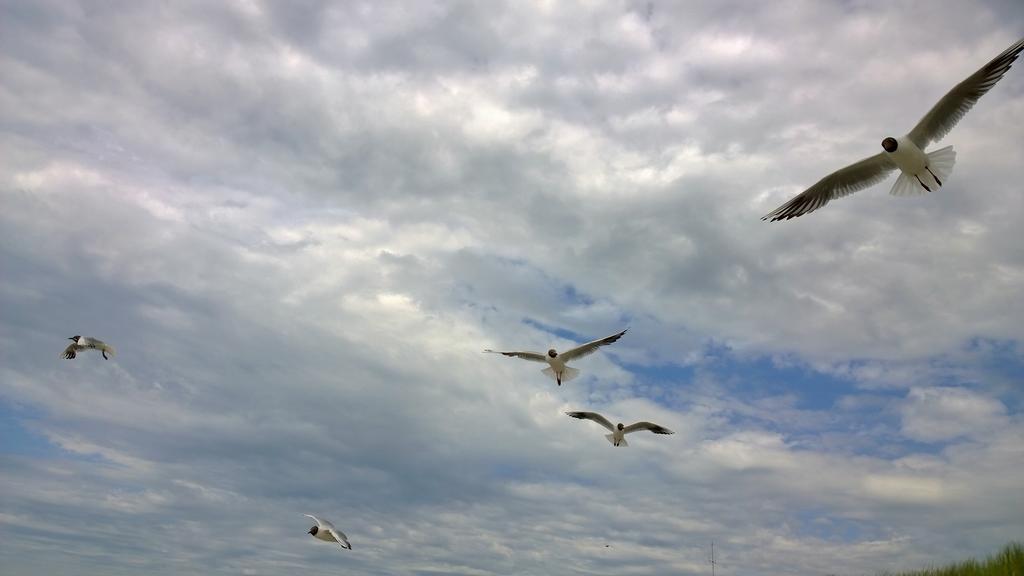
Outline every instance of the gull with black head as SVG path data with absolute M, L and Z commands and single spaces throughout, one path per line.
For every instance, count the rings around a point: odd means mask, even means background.
M 113 357 L 115 349 L 98 339 L 90 337 L 76 335 L 68 339 L 73 341 L 64 351 L 61 356 L 66 359 L 73 359 L 77 357 L 77 353 L 88 350 L 99 350 L 104 359 L 109 359 L 108 354 Z
M 580 371 L 566 365 L 569 361 L 583 357 L 593 353 L 600 347 L 615 342 L 627 332 L 628 328 L 615 334 L 589 342 L 560 354 L 553 348 L 549 349 L 546 354 L 524 351 L 498 351 L 487 349 L 484 353 L 496 353 L 511 357 L 516 357 L 530 361 L 547 363 L 549 367 L 542 370 L 544 374 L 554 378 L 559 386 L 564 381 L 570 381 L 579 375 Z
M 787 220 L 815 211 L 829 202 L 881 182 L 894 170 L 899 169 L 900 173 L 889 193 L 896 196 L 910 196 L 934 191 L 941 187 L 951 174 L 957 156 L 953 147 L 949 146 L 927 153 L 923 150 L 931 143 L 942 139 L 973 106 L 985 94 L 1001 79 L 1024 49 L 1024 39 L 1020 39 L 941 98 L 909 133 L 901 137 L 886 137 L 882 142 L 883 151 L 832 173 L 761 219 L 770 221 Z
M 644 421 L 639 422 L 626 426 L 621 422 L 613 426 L 609 420 L 600 414 L 593 412 L 572 411 L 574 412 L 565 412 L 568 416 L 579 419 L 587 419 L 598 423 L 610 431 L 612 433 L 605 435 L 606 439 L 616 447 L 622 446 L 628 448 L 628 444 L 625 439 L 625 435 L 632 432 L 643 430 L 647 430 L 653 433 L 658 434 L 667 435 L 674 434 L 674 432 L 662 426 L 650 422 Z
M 335 527 L 331 522 L 321 519 L 309 514 L 303 514 L 306 516 L 313 519 L 317 524 L 311 527 L 307 533 L 318 539 L 329 542 L 334 542 L 351 551 L 352 547 L 348 540 L 346 535 Z

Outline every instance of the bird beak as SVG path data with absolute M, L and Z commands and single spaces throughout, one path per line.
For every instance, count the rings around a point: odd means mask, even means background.
M 313 530 L 312 528 L 307 532 L 312 535 L 313 534 Z
M 67 339 L 71 340 L 75 340 L 75 338 L 74 337 L 70 337 Z

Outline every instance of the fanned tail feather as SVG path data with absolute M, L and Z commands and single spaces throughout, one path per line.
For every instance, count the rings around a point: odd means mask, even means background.
M 573 380 L 580 374 L 580 370 L 566 366 L 563 371 L 561 381 L 563 383 Z M 540 371 L 557 382 L 557 376 L 552 368 L 548 367 Z
M 951 145 L 927 154 L 928 162 L 927 168 L 915 176 L 901 172 L 889 193 L 895 196 L 912 196 L 924 194 L 930 191 L 935 191 L 947 182 L 952 173 L 956 158 L 956 153 Z M 923 187 L 927 186 L 930 190 Z
M 890 194 L 894 196 L 912 196 L 924 194 L 927 192 L 921 185 L 914 176 L 901 172 L 891 189 Z
M 928 153 L 927 155 L 929 163 L 928 167 L 935 176 L 944 184 L 945 184 L 952 173 L 956 158 L 956 153 L 952 146 L 947 147 Z
M 612 434 L 606 434 L 605 437 L 608 441 L 614 445 L 614 435 Z M 619 446 L 622 447 L 628 447 L 628 443 L 626 441 L 624 437 L 621 442 L 620 440 Z

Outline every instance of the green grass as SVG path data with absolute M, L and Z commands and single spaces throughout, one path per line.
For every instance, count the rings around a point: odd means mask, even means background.
M 1010 543 L 999 552 L 980 562 L 973 559 L 941 567 L 900 573 L 896 574 L 885 573 L 881 576 L 1024 576 L 1024 544 L 1018 543 Z

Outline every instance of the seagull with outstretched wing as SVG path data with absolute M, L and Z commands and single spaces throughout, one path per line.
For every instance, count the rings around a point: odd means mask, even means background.
M 75 335 L 75 336 L 67 338 L 73 342 L 61 353 L 61 357 L 68 359 L 72 359 L 76 358 L 78 353 L 87 350 L 99 350 L 104 359 L 109 359 L 109 357 L 114 355 L 115 351 L 111 346 L 98 339 L 90 337 Z
M 321 519 L 309 514 L 303 514 L 311 518 L 316 522 L 315 526 L 311 527 L 308 533 L 318 539 L 325 541 L 337 543 L 346 549 L 351 550 L 352 547 L 348 540 L 346 535 L 335 527 L 331 522 Z
M 615 342 L 627 332 L 628 328 L 615 334 L 589 342 L 560 354 L 553 348 L 548 350 L 547 355 L 535 352 L 497 351 L 488 349 L 483 352 L 501 354 L 506 356 L 520 358 L 525 360 L 549 364 L 547 368 L 543 369 L 542 372 L 554 378 L 559 386 L 564 381 L 569 381 L 579 375 L 579 370 L 566 365 L 569 361 L 583 357 L 593 353 L 600 347 Z
M 817 210 L 831 200 L 840 198 L 883 181 L 892 171 L 899 169 L 900 173 L 889 193 L 896 196 L 918 195 L 936 190 L 951 176 L 957 153 L 949 146 L 927 153 L 923 151 L 930 143 L 941 140 L 972 107 L 985 94 L 1001 79 L 1024 49 L 1024 39 L 1020 39 L 976 72 L 950 90 L 918 123 L 910 132 L 901 138 L 886 137 L 882 142 L 883 151 L 830 174 L 761 219 L 764 220 L 788 220 Z
M 593 412 L 574 411 L 565 413 L 574 418 L 591 420 L 600 424 L 612 433 L 605 435 L 606 439 L 616 447 L 622 446 L 628 448 L 628 444 L 625 439 L 625 435 L 632 432 L 643 430 L 648 430 L 656 434 L 661 434 L 665 435 L 674 434 L 674 432 L 662 426 L 646 421 L 637 422 L 628 426 L 624 426 L 621 422 L 613 426 L 609 420 L 600 414 Z

